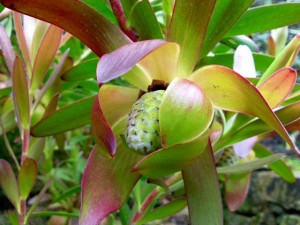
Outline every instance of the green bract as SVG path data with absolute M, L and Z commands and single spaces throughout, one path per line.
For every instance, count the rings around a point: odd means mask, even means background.
M 128 146 L 136 152 L 142 154 L 147 154 L 156 150 L 161 147 L 160 139 L 159 116 L 159 110 L 161 103 L 162 98 L 165 92 L 164 90 L 159 90 L 144 94 L 133 106 L 128 119 L 126 127 L 126 141 Z

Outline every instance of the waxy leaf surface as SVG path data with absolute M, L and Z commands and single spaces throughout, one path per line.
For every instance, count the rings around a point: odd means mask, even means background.
M 296 71 L 292 69 L 288 68 L 283 68 L 275 73 L 259 86 L 258 89 L 267 102 L 271 108 L 274 108 L 284 101 L 285 98 L 289 95 L 293 88 L 296 81 L 297 75 Z
M 162 100 L 159 116 L 160 126 L 161 143 L 163 147 L 167 147 L 192 140 L 203 133 L 209 126 L 212 120 L 214 112 L 211 102 L 197 85 L 187 80 L 178 78 L 171 83 L 167 89 Z
M 296 180 L 291 168 L 285 163 L 285 161 L 281 159 L 267 165 L 271 169 L 283 179 L 291 183 L 294 183 Z M 273 154 L 271 151 L 262 145 L 258 144 L 256 144 L 253 149 L 257 158 L 261 158 L 269 156 Z
M 271 155 L 263 158 L 241 164 L 237 164 L 229 166 L 219 167 L 217 169 L 218 173 L 225 174 L 236 174 L 253 171 L 253 170 L 258 169 L 266 165 L 282 158 L 285 157 L 285 154 L 278 153 L 278 154 Z
M 16 178 L 14 173 L 9 163 L 6 161 L 2 159 L 0 159 L 0 185 L 3 191 L 6 196 L 14 206 L 15 207 L 18 212 L 19 210 L 19 192 Z
M 281 136 L 293 149 L 299 155 L 299 151 L 290 138 L 287 132 L 277 117 L 273 112 L 259 91 L 247 80 L 233 71 L 225 67 L 217 66 L 207 66 L 196 71 L 191 75 L 190 79 L 198 85 L 211 100 L 215 106 L 219 107 L 226 110 L 244 113 L 259 117 L 263 120 Z
M 56 111 L 51 113 L 45 117 L 36 125 L 31 129 L 31 133 L 33 136 L 40 137 L 48 136 L 60 133 L 74 129 L 90 123 L 91 119 L 91 111 L 93 103 L 95 96 L 90 96 L 75 102 L 60 109 Z
M 133 172 L 137 172 L 147 177 L 154 178 L 159 178 L 163 176 L 169 175 L 175 172 L 182 170 L 193 163 L 198 157 L 202 154 L 206 147 L 208 138 L 207 135 L 203 135 L 192 141 L 188 143 L 180 144 L 165 148 L 154 152 L 148 155 L 141 160 L 136 164 L 132 170 Z
M 17 116 L 19 128 L 21 133 L 23 129 L 29 129 L 30 119 L 30 109 L 29 94 L 28 79 L 22 60 L 18 57 L 17 56 L 14 63 L 13 72 L 13 79 L 12 77 L 13 85 L 13 96 L 14 102 L 15 112 Z
M 233 212 L 237 210 L 241 205 L 244 201 L 247 195 L 251 179 L 251 173 L 246 173 L 242 174 L 233 174 L 228 177 L 225 182 L 225 198 L 228 209 Z
M 234 36 L 244 34 L 249 34 L 266 31 L 292 24 L 296 23 L 300 21 L 299 15 L 300 5 L 299 3 L 288 3 L 284 4 L 276 4 L 263 6 L 259 7 L 255 7 L 248 10 L 232 28 L 225 36 Z M 284 16 L 281 15 L 284 11 Z
M 166 41 L 160 40 L 152 40 L 150 41 L 144 41 L 126 45 L 116 50 L 109 54 L 104 55 L 100 60 L 97 67 L 97 79 L 99 84 L 102 84 L 114 79 L 130 71 L 140 60 L 153 51 L 159 47 L 167 43 Z M 145 76 L 146 82 L 150 82 Z M 144 76 L 141 73 L 140 76 Z
M 125 148 L 121 143 L 120 136 L 124 131 L 126 121 L 124 120 L 113 130 L 116 136 L 119 144 L 114 158 L 108 157 L 107 152 L 100 149 L 94 148 L 89 157 L 85 171 L 82 180 L 82 201 L 80 217 L 80 225 L 96 225 L 111 213 L 117 210 L 122 206 L 131 190 L 139 178 L 141 176 L 137 173 L 130 173 L 131 169 L 141 157 Z
M 213 151 L 209 143 L 201 156 L 189 167 L 182 171 L 184 183 L 188 204 L 189 213 L 190 219 L 191 224 L 196 225 L 223 225 L 223 210 L 221 196 L 219 188 L 218 177 L 216 172 L 214 159 L 213 155 Z
M 18 176 L 18 182 L 19 186 L 20 196 L 23 200 L 26 200 L 29 195 L 36 180 L 38 171 L 37 164 L 35 160 L 30 158 L 26 158 L 23 162 L 20 169 Z
M 185 76 L 189 75 L 192 71 L 198 59 L 203 43 L 204 39 L 207 29 L 209 23 L 215 6 L 216 0 L 205 0 L 201 1 L 195 0 L 191 0 L 187 1 L 183 0 L 177 0 L 174 6 L 173 13 L 171 22 L 167 36 L 167 41 L 175 42 L 179 44 L 181 49 L 178 72 L 181 76 Z
M 64 73 L 61 78 L 64 80 L 69 81 L 80 81 L 96 77 L 96 69 L 99 59 L 95 58 L 97 59 L 92 59 L 81 63 L 73 67 L 69 70 Z
M 120 29 L 98 12 L 87 5 L 80 1 L 59 0 L 1 0 L 1 4 L 11 9 L 34 17 L 48 22 L 60 27 L 74 35 L 95 52 L 98 56 L 102 56 L 102 55 L 131 42 Z
M 50 66 L 53 61 L 59 47 L 62 35 L 63 30 L 53 25 L 50 25 L 47 31 L 44 36 L 43 40 L 41 41 L 40 46 L 37 53 L 34 64 L 31 85 L 31 90 L 34 91 L 39 88 L 40 83 L 42 82 Z
M 14 62 L 16 57 L 14 52 L 13 49 L 12 45 L 4 27 L 1 24 L 0 27 L 0 46 L 5 60 L 8 68 L 11 74 L 13 70 L 13 68 Z

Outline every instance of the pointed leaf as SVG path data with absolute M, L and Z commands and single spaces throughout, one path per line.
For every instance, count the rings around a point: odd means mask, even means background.
M 48 136 L 60 133 L 77 128 L 90 123 L 91 119 L 91 111 L 93 103 L 95 96 L 91 96 L 82 99 L 64 107 L 56 111 L 51 113 L 45 117 L 37 124 L 31 129 L 31 133 L 33 136 L 40 137 Z
M 204 1 L 192 0 L 186 1 L 182 0 L 178 0 L 175 5 L 172 18 L 167 37 L 167 41 L 175 42 L 179 44 L 181 48 L 181 52 L 179 62 L 178 74 L 181 74 L 182 76 L 186 76 L 191 73 L 198 59 L 203 43 L 204 39 L 211 16 L 215 6 L 216 0 L 202 0 Z
M 137 225 L 141 225 L 146 223 L 151 222 L 155 220 L 161 219 L 166 217 L 171 216 L 177 213 L 186 207 L 187 203 L 186 199 L 177 199 L 167 204 L 154 209 L 154 210 L 148 213 L 137 222 Z
M 259 91 L 247 80 L 233 71 L 225 67 L 217 66 L 207 66 L 196 71 L 191 75 L 190 79 L 200 86 L 200 87 L 216 106 L 226 110 L 235 111 L 259 117 L 278 133 L 293 149 L 298 154 L 300 154 L 298 149 L 290 138 L 287 132 L 277 117 L 273 112 Z
M 99 59 L 95 58 L 97 59 L 92 59 L 81 63 L 73 67 L 69 70 L 64 73 L 61 77 L 63 80 L 68 81 L 80 81 L 96 77 L 96 69 Z
M 29 94 L 28 79 L 22 60 L 18 57 L 17 56 L 14 63 L 13 72 L 13 76 L 12 80 L 13 84 L 13 95 L 15 111 L 17 117 L 20 130 L 21 133 L 23 129 L 29 129 L 30 121 L 30 109 Z
M 228 177 L 225 182 L 225 198 L 228 209 L 233 212 L 235 211 L 241 206 L 245 199 L 247 195 L 251 179 L 251 173 L 245 173 L 243 174 L 233 174 Z
M 50 66 L 53 61 L 59 47 L 62 35 L 63 30 L 53 25 L 50 25 L 41 42 L 36 56 L 34 64 L 32 77 L 31 82 L 31 91 L 34 91 L 39 88 L 40 83 L 42 82 Z
M 13 49 L 12 45 L 4 27 L 1 24 L 0 27 L 0 46 L 5 60 L 8 68 L 11 74 L 13 70 L 13 68 L 14 62 L 16 57 L 14 52 Z
M 29 195 L 36 180 L 38 171 L 37 166 L 37 164 L 35 160 L 30 158 L 26 158 L 23 162 L 20 169 L 18 176 L 18 180 L 20 195 L 21 199 L 26 200 Z
M 239 35 L 244 34 L 249 34 L 266 31 L 292 24 L 296 23 L 300 21 L 299 15 L 300 5 L 299 3 L 286 3 L 284 4 L 279 4 L 267 5 L 259 7 L 255 7 L 248 10 L 232 28 L 226 35 L 227 37 Z M 282 18 L 282 12 L 284 12 L 284 16 Z
M 29 15 L 48 22 L 60 27 L 78 38 L 99 56 L 100 56 L 126 44 L 130 43 L 130 40 L 112 23 L 102 15 L 87 5 L 80 1 L 59 0 L 30 0 L 25 2 L 22 0 L 1 0 L 1 4 L 16 11 Z
M 296 81 L 297 75 L 296 71 L 289 68 L 283 68 L 275 73 L 259 86 L 258 89 L 267 102 L 271 108 L 274 108 L 281 104 L 290 93 L 292 90 Z
M 263 158 L 241 164 L 237 164 L 229 166 L 219 167 L 217 169 L 218 173 L 223 174 L 236 174 L 252 171 L 260 168 L 266 165 L 282 158 L 285 157 L 285 154 L 277 153 L 279 154 L 274 154 Z
M 177 78 L 170 84 L 165 93 L 161 104 L 159 116 L 160 126 L 161 143 L 163 147 L 167 147 L 192 140 L 203 133 L 209 126 L 213 118 L 214 111 L 210 101 L 199 88 L 197 85 L 187 80 Z
M 108 157 L 106 152 L 101 149 L 94 148 L 89 157 L 85 171 L 82 180 L 82 200 L 80 218 L 80 225 L 96 225 L 111 213 L 119 209 L 125 201 L 129 193 L 139 178 L 141 176 L 137 173 L 131 173 L 130 170 L 141 157 L 138 155 L 124 148 L 122 144 L 118 145 L 116 154 L 114 158 Z M 122 127 L 121 132 L 124 132 L 125 125 L 126 121 L 124 120 L 120 126 Z M 120 131 L 114 130 L 116 137 L 120 136 Z M 120 143 L 120 139 L 118 138 L 118 143 Z
M 163 39 L 164 37 L 156 17 L 149 1 L 145 0 L 140 0 L 142 1 L 135 1 L 134 4 L 128 3 L 132 6 L 130 7 L 129 22 L 130 26 L 134 28 L 137 32 L 141 40 L 158 39 Z M 121 2 L 124 4 L 124 1 Z M 129 2 L 133 2 L 131 1 L 126 1 Z
M 290 42 L 278 55 L 273 62 L 265 72 L 260 79 L 257 85 L 259 85 L 263 82 L 274 73 L 278 70 L 284 67 L 291 67 L 300 49 L 300 35 L 296 35 Z
M 206 33 L 200 58 L 202 58 L 207 55 L 207 54 L 222 38 L 238 20 L 250 6 L 255 0 L 246 0 L 242 1 L 236 0 L 232 0 L 230 1 L 216 1 L 216 4 Z
M 188 204 L 189 213 L 190 219 L 191 224 L 196 225 L 223 225 L 223 210 L 221 196 L 219 186 L 218 179 L 215 167 L 213 152 L 209 143 L 203 154 L 189 167 L 182 171 Z
M 202 154 L 206 147 L 207 143 L 207 134 L 197 138 L 197 139 L 187 143 L 175 145 L 164 149 L 161 149 L 150 154 L 143 158 L 136 164 L 132 170 L 133 172 L 137 172 L 147 177 L 154 178 L 158 178 L 169 175 L 172 173 L 182 170 L 188 166 L 189 166 Z
M 286 164 L 284 160 L 278 160 L 274 162 L 267 165 L 271 169 L 283 179 L 291 183 L 297 182 L 296 181 L 296 179 L 290 167 Z M 273 153 L 268 149 L 262 145 L 260 144 L 256 144 L 253 149 L 257 158 L 263 158 L 272 155 Z
M 126 45 L 120 48 L 109 54 L 104 55 L 100 60 L 97 67 L 97 79 L 99 84 L 102 84 L 118 77 L 130 71 L 140 60 L 153 51 L 159 47 L 167 43 L 162 40 L 153 40 L 149 41 L 144 41 Z M 149 82 L 149 78 L 147 79 L 145 75 L 145 82 Z
M 17 182 L 15 175 L 9 163 L 6 161 L 2 159 L 0 159 L 0 185 L 3 191 L 6 196 L 14 206 L 15 207 L 18 212 L 20 207 L 19 202 L 19 194 Z

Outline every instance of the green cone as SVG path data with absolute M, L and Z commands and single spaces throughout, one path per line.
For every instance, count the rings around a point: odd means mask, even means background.
M 159 90 L 157 91 L 149 92 L 143 95 L 133 106 L 128 119 L 126 129 L 126 137 L 125 135 L 127 145 L 136 152 L 140 154 L 147 154 L 161 148 L 160 139 L 159 114 L 159 110 L 161 103 L 162 98 L 165 92 L 164 90 Z

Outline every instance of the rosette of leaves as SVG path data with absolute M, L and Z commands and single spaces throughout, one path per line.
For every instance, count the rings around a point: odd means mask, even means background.
M 124 11 L 141 38 L 139 42 L 133 42 L 116 26 L 105 17 L 81 2 L 77 1 L 40 1 L 3 0 L 0 2 L 8 7 L 53 23 L 63 28 L 78 37 L 101 58 L 97 67 L 97 79 L 100 89 L 92 109 L 92 130 L 96 144 L 90 155 L 82 181 L 82 202 L 80 218 L 80 224 L 97 224 L 113 212 L 121 208 L 133 188 L 142 176 L 154 179 L 162 178 L 181 171 L 184 182 L 184 197 L 188 201 L 191 224 L 222 224 L 222 207 L 213 152 L 229 146 L 250 136 L 274 130 L 286 140 L 298 155 L 298 150 L 291 140 L 285 128 L 278 118 L 285 124 L 292 123 L 299 118 L 297 100 L 299 93 L 295 87 L 296 72 L 290 68 L 296 55 L 300 40 L 297 35 L 274 61 L 263 65 L 264 74 L 257 84 L 249 81 L 228 67 L 217 65 L 203 67 L 204 64 L 220 64 L 218 59 L 228 59 L 230 53 L 211 59 L 206 56 L 220 40 L 226 37 L 263 31 L 298 22 L 297 12 L 292 11 L 298 9 L 300 4 L 284 4 L 279 8 L 265 7 L 247 10 L 253 1 L 175 1 L 173 8 L 169 1 L 164 1 L 164 11 L 168 19 L 161 28 L 148 1 L 123 1 Z M 146 91 L 153 79 L 163 81 L 169 84 L 163 97 L 159 112 L 161 144 L 162 148 L 146 156 L 140 156 L 125 149 L 120 137 L 125 131 L 127 116 L 133 104 L 137 101 L 140 90 Z M 211 146 L 209 139 L 212 130 L 210 125 L 215 124 L 214 115 L 219 110 L 238 112 L 238 119 L 224 119 L 218 136 Z M 46 129 L 52 126 L 48 123 L 59 114 L 52 113 L 31 130 L 34 135 L 49 135 L 68 130 L 67 120 L 59 127 L 51 130 L 48 134 Z M 282 157 L 282 155 L 273 155 L 250 165 L 246 169 L 251 170 Z M 148 215 L 144 206 L 143 210 L 127 222 L 139 223 Z M 120 76 L 132 85 L 128 87 L 108 84 Z M 269 19 L 278 16 L 283 8 L 289 12 L 288 16 L 280 21 Z M 231 173 L 245 171 L 244 167 L 230 169 L 217 171 L 221 173 Z M 281 104 L 286 107 L 278 109 L 275 114 L 272 108 Z M 255 129 L 254 124 L 260 124 L 263 128 Z M 64 79 L 73 79 L 69 72 Z M 126 32 L 121 21 L 121 29 Z M 81 75 L 81 79 L 90 78 Z M 142 39 L 157 39 L 146 41 Z M 284 102 L 285 98 L 291 101 Z M 68 119 L 67 114 L 62 115 Z M 294 94 L 289 95 L 292 90 Z

